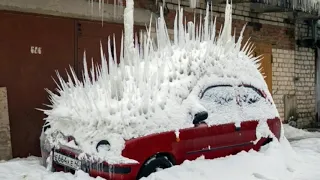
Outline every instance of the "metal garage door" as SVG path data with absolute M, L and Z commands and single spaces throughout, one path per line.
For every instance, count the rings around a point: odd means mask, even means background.
M 48 95 L 43 88 L 55 89 L 55 85 L 52 79 L 55 74 L 54 70 L 58 69 L 61 72 L 70 65 L 74 65 L 74 55 L 75 33 L 74 20 L 61 18 L 47 17 L 25 14 L 18 14 L 7 12 L 0 12 L 0 86 L 7 87 L 8 93 L 9 114 L 13 152 L 14 157 L 33 155 L 40 155 L 39 142 L 40 131 L 43 123 L 44 114 L 34 109 L 37 108 L 44 108 L 43 103 L 49 103 L 47 99 Z
M 100 64 L 101 60 L 100 49 L 100 40 L 105 54 L 108 59 L 108 36 L 110 36 L 110 41 L 113 42 L 113 35 L 115 35 L 117 55 L 117 59 L 119 63 L 119 61 L 121 42 L 121 38 L 124 28 L 123 24 L 111 23 L 104 23 L 102 27 L 101 21 L 90 21 L 80 20 L 77 22 L 78 46 L 78 61 L 77 65 L 78 73 L 79 77 L 82 77 L 83 65 L 83 54 L 86 50 L 86 54 L 88 67 L 91 67 L 91 63 L 92 57 L 95 64 Z M 135 32 L 138 33 L 140 29 L 145 28 L 141 26 L 135 26 Z
M 262 55 L 262 59 L 261 63 L 262 71 L 263 72 L 265 76 L 265 80 L 268 86 L 270 92 L 272 95 L 272 45 L 269 44 L 255 43 L 255 49 L 254 53 L 258 56 Z

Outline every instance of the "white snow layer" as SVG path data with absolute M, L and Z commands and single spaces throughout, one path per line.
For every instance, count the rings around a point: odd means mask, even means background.
M 299 134 L 300 139 L 289 143 L 286 137 L 282 136 L 280 142 L 274 141 L 265 147 L 264 146 L 260 152 L 253 151 L 237 153 L 237 155 L 220 158 L 212 160 L 205 160 L 202 158 L 192 161 L 185 161 L 182 165 L 173 167 L 168 169 L 151 174 L 148 178 L 143 178 L 143 180 L 175 180 L 179 179 L 188 180 L 209 180 L 213 179 L 222 180 L 281 180 L 318 180 L 320 176 L 319 165 L 320 167 L 320 138 L 309 138 L 318 136 L 318 133 L 304 131 L 304 130 L 293 128 L 287 125 L 284 125 L 284 131 L 287 137 L 293 137 Z
M 118 57 L 114 54 L 115 59 L 112 58 L 110 40 L 115 44 L 115 39 L 109 39 L 108 54 L 108 64 L 101 47 L 101 65 L 88 70 L 85 57 L 84 61 L 84 71 L 83 81 L 78 80 L 73 69 L 66 82 L 58 73 L 57 94 L 49 91 L 51 103 L 49 110 L 43 110 L 47 116 L 46 120 L 51 124 L 51 128 L 45 132 L 51 144 L 54 145 L 67 143 L 54 137 L 58 132 L 74 136 L 80 149 L 85 153 L 102 158 L 110 163 L 133 162 L 121 156 L 126 140 L 150 134 L 180 129 L 193 126 L 192 121 L 193 115 L 200 110 L 211 110 L 205 108 L 205 102 L 199 103 L 199 94 L 208 86 L 224 84 L 235 85 L 228 93 L 240 93 L 246 90 L 241 87 L 236 87 L 241 84 L 252 85 L 265 92 L 269 101 L 261 100 L 254 108 L 247 108 L 247 113 L 242 116 L 238 116 L 236 106 L 223 107 L 218 113 L 220 118 L 210 118 L 211 114 L 207 120 L 207 124 L 212 125 L 227 123 L 231 120 L 238 125 L 244 120 L 260 120 L 265 122 L 268 118 L 279 116 L 275 105 L 267 102 L 273 101 L 263 77 L 258 69 L 260 65 L 259 58 L 251 55 L 253 47 L 249 41 L 241 48 L 243 29 L 237 41 L 235 36 L 231 36 L 232 20 L 232 9 L 230 4 L 226 5 L 225 25 L 217 38 L 216 33 L 216 23 L 207 9 L 205 19 L 200 18 L 198 27 L 195 22 L 188 22 L 186 27 L 182 8 L 177 12 L 174 25 L 174 42 L 170 41 L 162 11 L 156 27 L 157 41 L 156 48 L 150 36 L 150 29 L 143 35 L 140 47 L 133 45 L 133 0 L 127 0 L 124 17 L 125 34 L 121 44 L 120 64 L 116 64 Z M 95 148 L 96 143 L 105 139 L 111 143 L 110 151 L 103 153 L 98 153 Z
M 320 166 L 320 138 L 308 138 L 291 142 L 292 149 L 286 140 L 280 142 L 281 144 L 275 141 L 266 148 L 259 152 L 252 151 L 248 152 L 242 152 L 236 155 L 212 160 L 204 160 L 200 158 L 193 161 L 185 161 L 182 165 L 173 167 L 150 175 L 150 176 L 144 179 L 155 180 L 210 180 L 214 179 L 219 180 L 302 180 L 319 180 L 320 174 L 319 168 Z M 73 175 L 69 173 L 57 172 L 50 172 L 40 165 L 40 158 L 32 157 L 22 159 L 16 159 L 9 161 L 0 162 L 0 180 L 46 180 L 95 180 L 82 171 L 78 171 Z M 285 126 L 285 135 L 292 136 L 296 134 L 296 130 L 303 132 L 298 129 L 287 131 L 287 126 Z M 96 180 L 102 180 L 102 178 L 96 178 Z
M 74 176 L 70 173 L 59 172 L 53 173 L 46 170 L 45 167 L 41 166 L 40 162 L 40 158 L 34 157 L 27 157 L 29 158 L 25 158 L 21 159 L 19 158 L 11 160 L 6 162 L 1 162 L 0 160 L 0 180 L 103 180 L 105 179 L 99 177 L 95 178 L 89 177 L 90 176 L 86 173 L 82 171 L 77 171 Z
M 282 125 L 284 126 L 285 130 L 284 134 L 288 140 L 298 140 L 308 138 L 320 138 L 320 132 L 309 132 L 305 130 L 295 128 L 287 124 Z
M 300 167 L 298 166 L 301 159 L 294 151 L 287 140 L 288 139 L 283 138 L 280 143 L 275 141 L 262 148 L 260 152 L 252 150 L 248 152 L 243 151 L 234 156 L 229 156 L 212 160 L 208 160 L 201 157 L 193 161 L 186 160 L 183 164 L 161 171 L 152 174 L 146 178 L 142 178 L 141 180 L 175 180 L 179 179 L 188 180 L 210 180 L 214 179 L 221 180 L 278 180 L 295 180 L 295 174 Z M 316 161 L 320 161 L 319 157 Z

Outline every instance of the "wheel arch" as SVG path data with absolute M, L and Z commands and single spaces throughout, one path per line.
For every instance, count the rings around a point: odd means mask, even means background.
M 150 162 L 151 162 L 151 160 L 161 157 L 164 157 L 168 159 L 172 164 L 172 165 L 176 165 L 176 160 L 173 154 L 169 152 L 159 152 L 147 158 L 143 163 L 138 172 L 137 177 L 139 177 L 144 167 Z
M 157 157 L 167 157 L 170 162 L 174 165 L 176 165 L 176 160 L 173 154 L 168 152 L 161 152 L 154 155 Z
M 161 157 L 165 157 L 174 165 L 176 165 L 176 160 L 173 154 L 169 152 L 159 152 L 149 157 L 143 162 L 142 167 L 152 160 L 152 159 Z

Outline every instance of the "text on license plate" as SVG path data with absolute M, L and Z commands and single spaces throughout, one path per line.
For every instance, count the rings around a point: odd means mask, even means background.
M 54 156 L 53 158 L 54 162 L 59 163 L 57 164 L 63 165 L 70 168 L 75 169 L 75 170 L 80 169 L 81 165 L 81 161 L 76 159 L 71 158 L 56 152 L 53 152 Z

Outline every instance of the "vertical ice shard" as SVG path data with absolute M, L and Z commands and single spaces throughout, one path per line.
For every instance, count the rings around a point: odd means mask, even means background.
M 131 58 L 129 58 L 130 56 L 135 54 L 134 51 L 134 37 L 133 39 L 134 33 L 133 29 L 134 21 L 134 1 L 132 0 L 127 0 L 126 2 L 126 6 L 124 10 L 124 32 L 125 36 L 124 39 L 125 43 L 124 48 L 124 53 L 125 59 L 129 60 Z
M 189 0 L 190 2 L 189 1 L 190 5 L 190 8 L 196 8 L 197 4 L 197 0 Z

